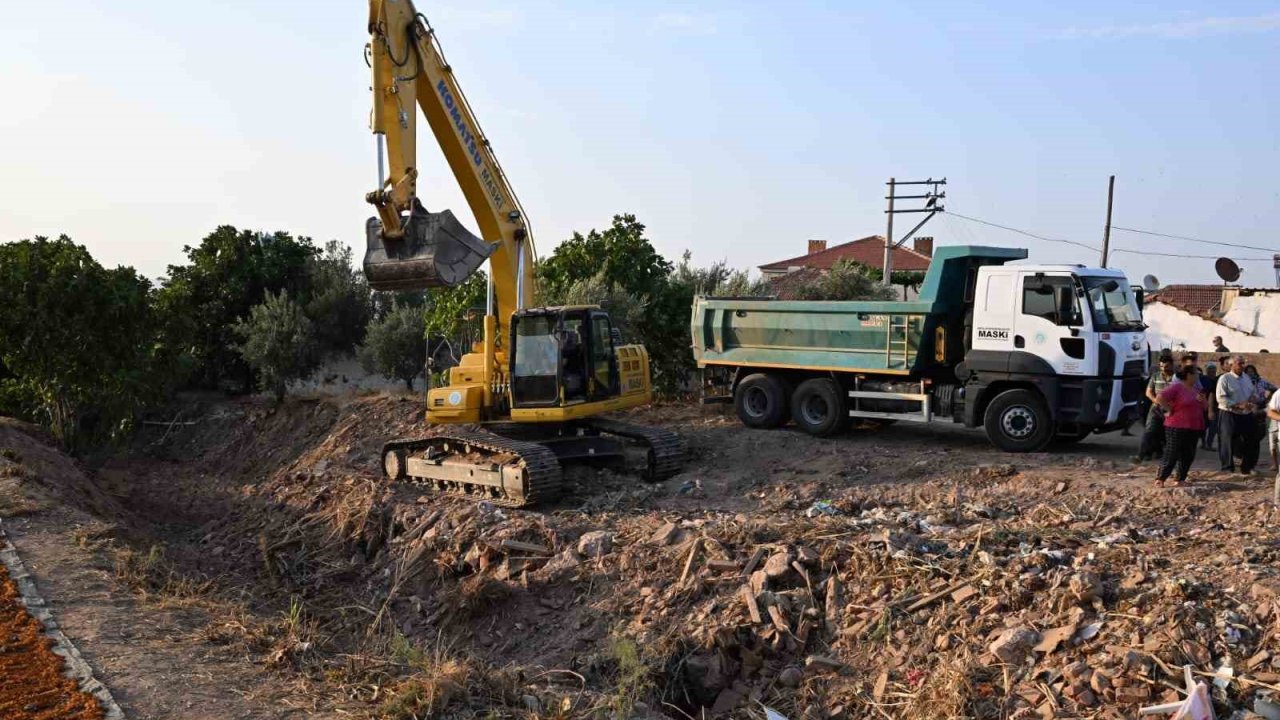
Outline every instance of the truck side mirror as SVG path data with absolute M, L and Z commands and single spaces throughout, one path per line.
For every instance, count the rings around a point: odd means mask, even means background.
M 1134 289 L 1136 303 L 1140 311 L 1145 309 L 1145 292 L 1144 288 L 1139 287 Z

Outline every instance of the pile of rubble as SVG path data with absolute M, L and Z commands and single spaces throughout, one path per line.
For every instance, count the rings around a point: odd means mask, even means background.
M 417 611 L 406 629 L 429 636 L 478 602 L 502 604 L 570 585 L 570 601 L 640 644 L 657 673 L 659 700 L 686 710 L 705 708 L 714 715 L 761 704 L 807 717 L 912 717 L 962 715 L 981 717 L 1129 717 L 1143 706 L 1180 700 L 1184 665 L 1209 684 L 1220 716 L 1257 707 L 1267 718 L 1280 685 L 1273 634 L 1280 612 L 1272 564 L 1280 541 L 1265 510 L 1247 527 L 1230 527 L 1194 510 L 1199 501 L 1191 495 L 1150 496 L 1107 491 L 1072 494 L 1064 481 L 984 470 L 942 490 L 902 494 L 850 491 L 807 508 L 762 515 L 715 513 L 679 518 L 656 513 L 622 518 L 553 517 L 500 510 L 482 504 L 450 510 L 405 506 L 395 524 L 408 529 L 393 540 L 381 571 Z M 552 623 L 566 604 L 553 600 L 521 624 Z M 441 591 L 453 583 L 469 589 L 466 599 Z M 511 612 L 484 614 L 490 624 Z M 1052 498 L 1028 506 L 1028 497 Z

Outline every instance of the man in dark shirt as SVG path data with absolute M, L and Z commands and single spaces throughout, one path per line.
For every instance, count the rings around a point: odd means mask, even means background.
M 1221 353 L 1227 353 L 1231 351 L 1223 344 L 1223 340 L 1221 336 L 1215 336 L 1212 340 L 1214 347 L 1214 352 Z
M 1216 398 L 1216 386 L 1219 378 L 1217 370 L 1218 366 L 1211 362 L 1206 365 L 1205 371 L 1200 377 L 1198 381 L 1200 389 L 1208 398 Z M 1206 428 L 1201 444 L 1203 449 L 1212 450 L 1217 431 L 1216 402 L 1210 402 L 1207 409 Z

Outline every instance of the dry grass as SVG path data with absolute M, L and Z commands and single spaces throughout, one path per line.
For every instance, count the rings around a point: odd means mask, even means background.
M 145 599 L 152 598 L 173 601 L 191 601 L 202 599 L 212 587 L 211 581 L 190 578 L 177 571 L 165 557 L 165 547 L 161 544 L 153 544 L 145 554 L 129 548 L 119 548 L 115 550 L 114 566 L 115 574 L 118 579 L 141 594 Z

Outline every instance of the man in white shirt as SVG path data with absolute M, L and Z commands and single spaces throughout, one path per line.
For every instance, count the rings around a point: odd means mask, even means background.
M 1258 460 L 1260 438 L 1256 430 L 1256 422 L 1253 414 L 1255 407 L 1252 399 L 1254 388 L 1252 380 L 1244 373 L 1245 363 L 1243 356 L 1234 356 L 1231 363 L 1230 371 L 1222 375 L 1217 385 L 1216 394 L 1219 422 L 1219 457 L 1222 472 L 1235 472 L 1234 455 L 1238 452 L 1241 458 L 1240 474 L 1250 475 Z
M 1278 442 L 1277 433 L 1280 428 L 1280 391 L 1273 393 L 1267 405 L 1266 415 L 1270 420 L 1270 430 L 1271 442 Z M 1273 503 L 1280 506 L 1280 471 L 1278 471 L 1276 477 L 1273 492 Z

